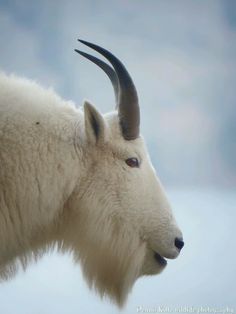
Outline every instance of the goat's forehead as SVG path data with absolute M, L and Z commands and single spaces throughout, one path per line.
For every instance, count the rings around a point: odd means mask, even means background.
M 109 138 L 116 140 L 122 140 L 122 135 L 117 111 L 112 111 L 114 112 L 110 112 L 104 115 L 104 118 L 106 123 L 107 129 L 109 136 Z
M 144 140 L 142 136 L 139 136 L 137 139 L 129 141 L 124 139 L 122 135 L 122 134 L 119 121 L 118 114 L 115 110 L 114 112 L 111 112 L 104 115 L 104 118 L 106 122 L 108 134 L 108 139 L 110 146 L 114 148 L 114 149 L 123 150 L 128 152 L 130 151 L 137 152 L 138 155 L 141 155 L 146 154 L 146 146 Z

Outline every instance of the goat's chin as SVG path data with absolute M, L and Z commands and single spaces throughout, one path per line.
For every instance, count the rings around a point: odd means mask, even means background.
M 141 275 L 156 275 L 161 273 L 165 268 L 167 264 L 166 260 L 157 253 L 150 249 L 147 249 L 146 252 L 142 269 L 141 270 Z

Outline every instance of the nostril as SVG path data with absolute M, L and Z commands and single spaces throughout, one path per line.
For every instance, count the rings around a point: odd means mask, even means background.
M 180 238 L 175 238 L 175 246 L 180 250 L 183 248 L 184 244 L 183 240 Z

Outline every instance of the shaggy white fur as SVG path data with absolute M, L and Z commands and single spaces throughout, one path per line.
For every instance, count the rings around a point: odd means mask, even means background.
M 130 290 L 137 278 L 145 274 L 156 274 L 162 271 L 166 263 L 163 257 L 174 258 L 178 256 L 179 252 L 174 243 L 176 237 L 182 237 L 160 183 L 151 164 L 142 137 L 132 141 L 123 140 L 116 111 L 103 116 L 89 103 L 85 102 L 84 111 L 76 109 L 73 103 L 63 100 L 51 90 L 45 90 L 34 82 L 1 73 L 0 78 L 0 275 L 4 280 L 16 271 L 18 260 L 25 268 L 29 260 L 36 259 L 49 249 L 55 247 L 59 250 L 72 252 L 75 260 L 80 262 L 86 279 L 89 285 L 97 290 L 101 296 L 108 295 L 119 305 L 123 305 Z M 130 168 L 125 162 L 126 158 L 137 157 L 140 163 L 140 168 Z

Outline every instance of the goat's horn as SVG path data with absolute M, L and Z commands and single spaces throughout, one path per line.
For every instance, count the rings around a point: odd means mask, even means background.
M 76 52 L 83 56 L 97 65 L 106 73 L 110 80 L 113 86 L 115 95 L 116 103 L 118 102 L 119 89 L 119 85 L 118 78 L 115 72 L 112 67 L 107 64 L 101 60 L 91 55 L 77 49 L 75 49 Z
M 95 50 L 101 54 L 111 63 L 114 68 L 118 78 L 119 82 L 119 93 L 117 105 L 120 123 L 123 135 L 126 140 L 131 140 L 135 139 L 139 136 L 140 116 L 140 112 L 139 108 L 137 92 L 133 82 L 128 72 L 122 62 L 111 53 L 107 50 L 97 45 L 79 39 L 80 42 L 86 45 Z

